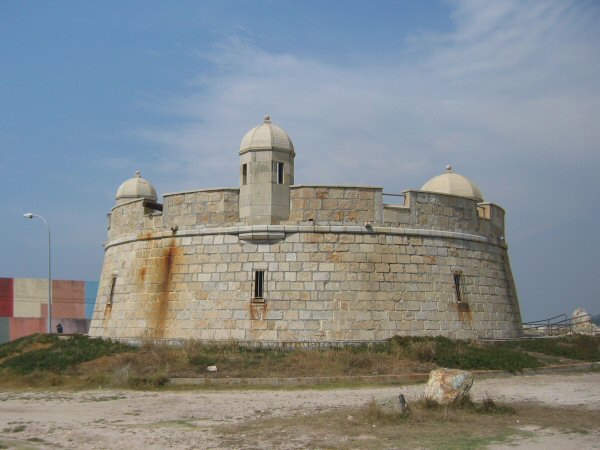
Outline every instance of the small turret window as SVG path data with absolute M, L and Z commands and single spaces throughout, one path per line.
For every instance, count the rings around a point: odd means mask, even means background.
M 243 164 L 242 167 L 242 185 L 246 185 L 247 183 L 247 164 Z
M 273 162 L 273 170 L 275 181 L 275 183 L 279 184 L 283 184 L 284 182 L 284 163 L 282 162 Z

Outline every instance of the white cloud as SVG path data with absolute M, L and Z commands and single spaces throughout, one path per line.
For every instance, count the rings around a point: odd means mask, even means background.
M 237 147 L 244 133 L 267 113 L 292 136 L 298 153 L 297 182 L 348 182 L 381 184 L 394 191 L 419 185 L 449 162 L 477 174 L 496 175 L 488 160 L 520 158 L 524 153 L 540 158 L 593 160 L 600 142 L 595 123 L 600 104 L 599 81 L 598 41 L 592 18 L 598 16 L 596 5 L 561 2 L 491 2 L 468 1 L 457 4 L 455 13 L 456 29 L 448 35 L 428 35 L 412 41 L 413 48 L 420 48 L 422 58 L 396 64 L 339 66 L 323 61 L 286 54 L 274 54 L 235 37 L 218 43 L 212 52 L 198 55 L 211 65 L 212 69 L 190 81 L 188 97 L 167 99 L 162 106 L 165 112 L 187 118 L 178 128 L 141 130 L 140 135 L 165 149 L 163 169 L 176 185 L 237 185 Z

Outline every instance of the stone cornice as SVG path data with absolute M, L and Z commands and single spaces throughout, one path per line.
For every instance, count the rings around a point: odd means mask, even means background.
M 375 235 L 392 235 L 439 238 L 453 239 L 479 242 L 497 246 L 506 249 L 507 245 L 504 241 L 484 236 L 468 233 L 436 230 L 378 226 L 340 225 L 254 225 L 252 226 L 224 227 L 197 229 L 179 229 L 175 231 L 168 230 L 154 233 L 143 231 L 136 235 L 132 235 L 106 242 L 104 246 L 105 250 L 112 247 L 139 241 L 212 235 L 237 235 L 243 240 L 254 241 L 261 240 L 266 241 L 283 239 L 287 234 L 304 233 L 329 233 Z

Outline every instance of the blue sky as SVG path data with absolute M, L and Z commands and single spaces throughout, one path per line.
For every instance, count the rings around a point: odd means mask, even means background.
M 139 169 L 161 194 L 190 189 L 238 185 L 238 144 L 246 131 L 259 123 L 267 113 L 290 134 L 296 148 L 296 183 L 379 185 L 389 194 L 419 187 L 449 164 L 479 184 L 485 198 L 507 209 L 507 240 L 524 318 L 532 320 L 570 311 L 580 305 L 592 313 L 600 313 L 600 237 L 600 175 L 600 3 L 593 1 L 317 1 L 58 1 L 5 1 L 0 2 L 0 186 L 5 194 L 0 212 L 0 277 L 46 277 L 46 236 L 41 222 L 22 219 L 23 212 L 39 213 L 49 221 L 53 234 L 53 270 L 56 278 L 96 280 L 100 275 L 107 220 L 117 187 Z

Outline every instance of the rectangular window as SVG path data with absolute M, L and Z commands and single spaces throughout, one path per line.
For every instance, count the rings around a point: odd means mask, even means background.
M 253 294 L 253 300 L 264 300 L 264 288 L 265 270 L 257 270 L 254 271 Z
M 273 162 L 273 172 L 275 176 L 275 182 L 278 184 L 283 184 L 284 182 L 284 163 L 282 162 Z
M 107 300 L 107 304 L 112 305 L 113 301 L 113 297 L 116 283 L 116 275 L 112 275 L 114 276 L 111 276 L 110 285 L 109 295 Z
M 242 185 L 246 185 L 247 183 L 247 164 L 243 164 L 242 167 Z
M 466 302 L 466 298 L 464 290 L 464 277 L 461 271 L 454 271 L 453 274 L 454 286 L 455 290 L 456 300 L 459 303 Z

